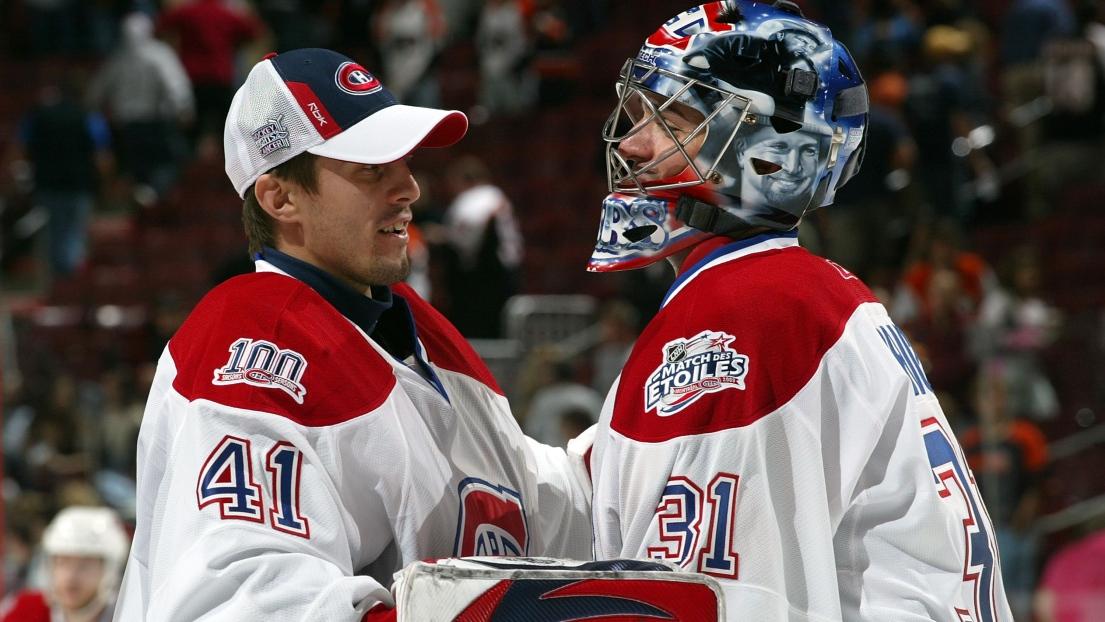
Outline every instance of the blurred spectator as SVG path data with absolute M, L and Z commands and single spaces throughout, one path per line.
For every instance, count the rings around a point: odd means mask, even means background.
M 923 36 L 923 67 L 911 77 L 906 107 L 907 114 L 918 148 L 918 179 L 928 210 L 941 217 L 950 217 L 962 224 L 968 223 L 972 216 L 974 193 L 985 199 L 994 199 L 999 188 L 996 169 L 986 154 L 978 148 L 955 154 L 952 147 L 957 138 L 966 138 L 972 129 L 982 122 L 983 111 L 978 109 L 975 82 L 962 63 L 976 50 L 976 42 L 967 30 L 939 24 L 928 29 Z M 974 178 L 977 188 L 973 194 L 966 191 L 966 186 Z
M 1054 387 L 1046 375 L 1041 358 L 1043 351 L 1054 343 L 1058 335 L 1060 316 L 1058 310 L 1045 301 L 1040 290 L 1043 283 L 1041 259 L 1035 247 L 1022 247 L 1011 254 L 1002 272 L 1002 287 L 996 287 L 987 292 L 982 302 L 972 337 L 975 355 L 979 362 L 999 357 L 1007 367 L 1013 396 L 1011 407 L 1014 415 L 1040 420 L 1053 418 L 1058 414 L 1059 406 Z
M 46 558 L 46 585 L 41 592 L 28 590 L 16 595 L 0 619 L 4 622 L 46 622 L 57 621 L 106 622 L 111 621 L 116 594 L 129 546 L 128 538 L 115 512 L 107 508 L 75 506 L 64 509 L 53 519 L 43 534 L 42 550 Z
M 101 467 L 132 477 L 135 472 L 138 434 L 144 409 L 144 396 L 148 393 L 137 386 L 138 382 L 134 368 L 120 365 L 104 370 L 97 384 L 101 394 L 96 415 L 96 428 L 94 432 L 99 438 L 97 445 L 100 453 L 97 462 Z
M 1040 193 L 1030 201 L 1031 216 L 1041 216 L 1046 208 L 1062 199 L 1062 192 L 1069 186 L 1099 180 L 1105 172 L 1103 141 L 1105 137 L 1105 64 L 1101 61 L 1105 49 L 1105 41 L 1094 39 L 1101 36 L 1100 3 L 1093 1 L 1081 3 L 1078 13 L 1078 29 L 1073 35 L 1054 37 L 1044 45 L 1041 58 L 1043 90 L 1049 104 L 1049 113 L 1043 118 L 1039 128 L 1042 133 L 1036 153 L 1030 155 L 1036 166 L 1031 179 L 1030 191 Z
M 534 55 L 532 66 L 538 80 L 538 91 L 537 100 L 543 106 L 558 105 L 571 100 L 575 94 L 575 87 L 579 80 L 581 69 L 578 57 L 573 49 L 574 34 L 567 10 L 562 0 L 536 0 L 530 22 L 534 37 Z
M 877 47 L 896 57 L 905 58 L 913 55 L 920 45 L 923 15 L 913 2 L 903 2 L 899 0 L 871 0 L 855 3 L 852 10 L 857 13 L 855 20 L 857 24 L 848 40 L 850 49 L 857 58 L 865 58 L 870 56 Z M 839 13 L 838 6 L 833 6 L 827 13 Z M 838 34 L 837 29 L 833 28 L 834 34 Z
M 1053 39 L 1073 34 L 1075 27 L 1075 16 L 1066 0 L 1014 0 L 1008 8 L 1001 29 L 1001 61 L 1010 77 L 1010 71 L 1026 70 L 1037 62 L 1046 43 Z
M 1099 519 L 1090 523 L 1097 526 L 1097 530 L 1089 530 L 1087 535 L 1057 552 L 1048 560 L 1043 569 L 1040 584 L 1035 597 L 1034 608 L 1036 622 L 1096 622 L 1105 619 L 1105 531 Z
M 960 229 L 950 220 L 945 220 L 920 233 L 923 252 L 919 258 L 907 266 L 894 292 L 889 310 L 892 316 L 918 345 L 929 379 L 937 390 L 944 391 L 963 403 L 967 398 L 970 381 L 974 374 L 975 362 L 971 355 L 969 330 L 973 323 L 983 296 L 995 286 L 991 269 L 979 255 L 963 250 Z
M 263 24 L 251 14 L 235 10 L 224 0 L 188 0 L 162 13 L 156 28 L 158 33 L 175 40 L 175 46 L 193 86 L 196 110 L 196 121 L 192 137 L 194 146 L 202 140 L 206 142 L 200 155 L 211 156 L 221 147 L 222 131 L 233 93 L 235 77 L 235 53 L 243 44 L 261 38 L 265 32 Z
M 1066 0 L 1015 0 L 1006 10 L 1001 26 L 1000 57 L 1002 92 L 1003 101 L 1017 131 L 1020 150 L 1032 170 L 1043 164 L 1038 148 L 1046 138 L 1039 123 L 1034 120 L 1032 114 L 1025 114 L 1044 94 L 1043 73 L 1041 60 L 1047 43 L 1056 39 L 1069 38 L 1076 30 L 1075 16 Z M 1037 171 L 1031 171 L 1026 181 L 1026 209 L 1029 214 L 1039 215 L 1048 212 L 1047 198 L 1041 185 L 1043 181 Z
M 45 495 L 37 493 L 21 493 L 9 494 L 10 487 L 5 481 L 4 510 L 4 568 L 3 585 L 7 595 L 15 594 L 27 588 L 30 583 L 30 574 L 37 546 L 47 524 L 49 502 Z M 7 601 L 0 601 L 0 616 L 6 611 Z
M 60 371 L 52 380 L 49 391 L 41 402 L 30 405 L 26 436 L 19 457 L 26 469 L 23 484 L 28 488 L 44 492 L 54 492 L 66 482 L 85 476 L 88 471 L 88 457 L 84 451 L 89 441 L 79 398 L 79 384 L 71 374 Z
M 561 437 L 568 441 L 577 437 L 586 431 L 597 422 L 597 415 L 588 410 L 573 408 L 562 413 L 560 427 Z
M 331 36 L 330 18 L 327 14 L 328 0 L 254 0 L 253 4 L 263 22 L 271 31 L 273 39 L 273 50 L 279 52 L 306 47 L 321 45 L 330 40 Z M 344 22 L 349 20 L 351 29 L 359 27 L 358 38 L 364 38 L 363 29 L 369 18 L 343 9 L 339 14 Z M 362 5 L 368 0 L 361 0 Z
M 555 347 L 535 349 L 531 354 L 530 365 L 538 368 L 531 370 L 531 381 L 536 382 L 536 387 L 530 387 L 533 392 L 523 419 L 523 428 L 527 435 L 545 444 L 562 447 L 577 434 L 566 433 L 564 429 L 573 430 L 578 426 L 581 412 L 589 422 L 583 429 L 596 422 L 602 407 L 603 397 L 593 389 L 576 381 L 572 365 L 560 359 Z
M 171 47 L 153 38 L 153 22 L 144 13 L 131 13 L 123 22 L 121 44 L 100 68 L 90 85 L 86 98 L 91 107 L 103 111 L 112 122 L 120 171 L 128 175 L 134 183 L 141 184 L 145 191 L 136 193 L 142 204 L 150 204 L 157 195 L 163 195 L 176 179 L 178 164 L 184 153 L 180 128 L 183 123 L 190 123 L 194 114 L 192 87 L 184 68 Z
M 443 218 L 449 247 L 456 260 L 447 263 L 451 272 L 446 280 L 451 311 L 450 318 L 461 332 L 468 338 L 494 338 L 500 336 L 502 309 L 507 299 L 517 291 L 518 272 L 523 253 L 523 241 L 514 216 L 512 204 L 504 192 L 491 182 L 490 173 L 486 165 L 475 156 L 465 156 L 454 161 L 446 171 L 446 182 L 455 197 Z
M 916 343 L 927 376 L 934 388 L 945 392 L 954 399 L 961 402 L 966 399 L 976 365 L 969 352 L 969 329 L 972 319 L 960 274 L 946 268 L 936 268 L 928 280 L 925 295 L 926 305 L 921 313 L 910 321 L 901 326 Z
M 1037 539 L 1031 528 L 1040 511 L 1040 483 L 1047 461 L 1047 442 L 1041 430 L 1032 422 L 1012 416 L 1010 384 L 1016 381 L 1001 361 L 991 361 L 981 368 L 977 381 L 975 405 L 978 423 L 964 432 L 961 438 L 963 449 L 987 506 L 994 527 L 1001 556 L 1001 569 L 1010 605 L 1016 619 L 1030 620 L 1031 597 L 1035 583 Z
M 446 36 L 446 24 L 437 0 L 384 0 L 375 19 L 376 41 L 381 57 L 384 76 L 389 88 L 401 102 L 409 105 L 435 107 L 440 106 L 440 85 L 435 66 Z
M 423 299 L 430 300 L 433 294 L 432 281 L 430 274 L 430 249 L 421 228 L 414 222 L 410 222 L 407 227 L 408 235 L 408 256 L 410 260 L 410 271 L 405 282 L 420 295 Z
M 476 37 L 480 68 L 480 102 L 492 116 L 499 113 L 514 114 L 530 108 L 536 99 L 537 79 L 530 65 L 533 44 L 528 26 L 529 15 L 523 0 L 486 0 L 480 14 Z
M 22 4 L 26 7 L 31 34 L 30 40 L 36 55 L 43 56 L 57 54 L 73 54 L 79 51 L 81 38 L 80 9 L 83 3 L 76 0 L 23 0 Z
M 893 270 L 900 266 L 910 233 L 913 229 L 913 214 L 909 213 L 908 202 L 903 201 L 903 190 L 908 185 L 916 157 L 916 147 L 912 137 L 901 117 L 901 108 L 907 95 L 908 83 L 900 71 L 887 71 L 872 78 L 868 83 L 871 102 L 863 169 L 838 193 L 834 206 L 818 213 L 824 224 L 824 239 L 826 255 L 869 283 L 886 283 L 887 277 L 873 274 L 881 269 Z
M 984 296 L 996 286 L 996 279 L 987 262 L 978 254 L 964 249 L 961 229 L 953 220 L 945 219 L 931 227 L 918 230 L 918 243 L 922 249 L 919 257 L 905 268 L 899 284 L 895 291 L 890 313 L 898 324 L 907 324 L 923 314 L 930 313 L 933 305 L 930 295 L 933 291 L 931 280 L 938 270 L 949 270 L 957 275 L 963 296 L 957 303 L 966 317 L 973 317 Z
M 110 169 L 110 134 L 107 124 L 100 115 L 85 110 L 80 102 L 75 85 L 65 79 L 49 82 L 40 90 L 38 102 L 20 122 L 19 137 L 22 153 L 18 155 L 27 159 L 33 171 L 35 205 L 45 211 L 48 219 L 47 229 L 49 266 L 55 276 L 62 277 L 70 275 L 84 264 L 87 251 L 87 226 L 97 195 L 101 176 Z
M 634 307 L 625 301 L 614 300 L 604 304 L 599 311 L 598 318 L 600 335 L 598 342 L 592 354 L 592 387 L 605 396 L 624 367 L 640 329 L 640 315 Z
M 147 343 L 147 360 L 156 361 L 160 358 L 170 339 L 186 318 L 190 309 L 186 306 L 184 301 L 178 293 L 168 289 L 163 289 L 155 295 L 152 309 L 148 318 L 146 327 Z M 237 272 L 227 276 L 232 276 L 245 272 Z

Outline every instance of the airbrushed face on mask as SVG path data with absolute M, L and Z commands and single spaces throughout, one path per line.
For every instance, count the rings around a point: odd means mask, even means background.
M 609 188 L 595 251 L 588 267 L 591 271 L 625 270 L 647 265 L 715 235 L 739 233 L 739 229 L 793 230 L 806 212 L 832 202 L 836 190 L 855 173 L 861 160 L 867 109 L 866 89 L 853 60 L 826 29 L 787 9 L 736 0 L 695 7 L 669 21 L 646 41 L 637 57 L 625 62 L 616 89 L 620 100 L 604 127 Z M 689 206 L 707 217 L 687 219 Z M 723 210 L 720 215 L 709 216 L 709 209 Z

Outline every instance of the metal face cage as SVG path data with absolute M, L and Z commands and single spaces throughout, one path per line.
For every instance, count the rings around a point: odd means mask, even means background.
M 757 118 L 751 111 L 751 99 L 630 57 L 623 66 L 617 86 L 619 102 L 603 127 L 603 139 L 606 144 L 608 191 L 640 196 L 656 191 L 689 187 L 721 179 L 717 168 L 743 125 L 755 123 Z M 700 133 L 706 132 L 715 118 L 731 106 L 740 114 L 704 172 L 686 149 Z M 626 160 L 618 150 L 620 143 L 641 131 L 652 122 L 658 123 L 673 145 L 647 162 L 638 164 Z M 664 117 L 664 112 L 677 102 L 692 98 L 713 109 L 695 128 L 680 139 Z M 639 178 L 655 169 L 663 162 L 676 154 L 684 160 L 693 178 L 682 175 L 670 181 L 646 182 Z M 636 101 L 640 102 L 642 112 L 640 119 L 634 119 L 630 105 Z M 700 106 L 692 106 L 701 113 Z

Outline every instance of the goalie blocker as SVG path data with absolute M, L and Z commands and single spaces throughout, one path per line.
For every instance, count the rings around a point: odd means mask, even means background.
M 366 617 L 366 622 L 393 620 L 397 622 L 493 622 L 506 621 L 549 622 L 595 620 L 663 620 L 697 622 L 725 619 L 724 604 L 718 584 L 706 575 L 690 573 L 667 563 L 636 560 L 614 560 L 587 562 L 540 558 L 509 558 L 478 557 L 414 563 L 398 573 L 392 589 L 397 604 L 394 610 L 373 609 Z

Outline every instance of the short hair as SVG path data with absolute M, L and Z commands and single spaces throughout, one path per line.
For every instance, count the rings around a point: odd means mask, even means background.
M 252 258 L 266 246 L 275 247 L 275 233 L 274 220 L 261 206 L 256 196 L 254 183 L 246 191 L 243 204 L 242 221 L 248 244 L 249 253 Z M 310 193 L 316 193 L 318 185 L 317 156 L 308 152 L 304 152 L 277 166 L 267 172 L 281 179 L 296 183 Z

